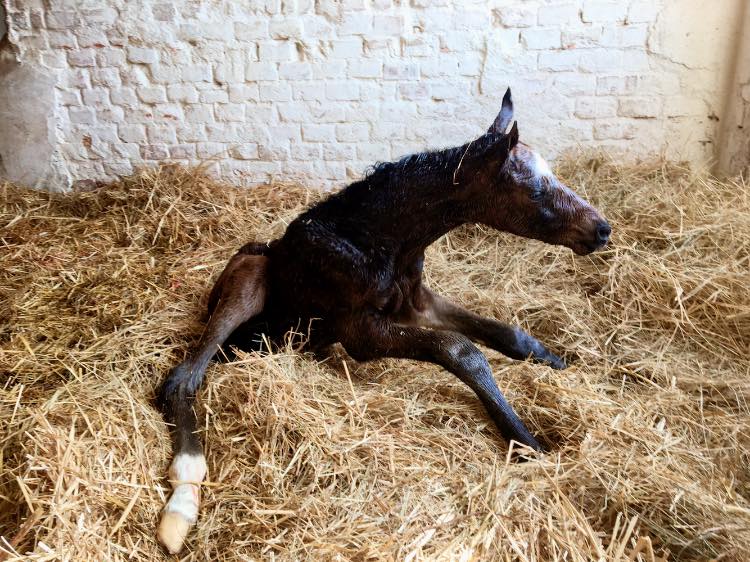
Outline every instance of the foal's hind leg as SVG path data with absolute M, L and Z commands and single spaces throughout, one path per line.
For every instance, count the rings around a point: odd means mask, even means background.
M 416 327 L 396 325 L 385 322 L 378 324 L 361 322 L 347 331 L 347 336 L 341 342 L 348 353 L 356 360 L 365 360 L 385 357 L 408 358 L 439 364 L 456 376 L 476 393 L 505 439 L 515 441 L 536 450 L 543 450 L 541 445 L 520 419 L 497 386 L 486 358 L 478 348 L 463 334 L 445 330 L 432 330 Z
M 237 254 L 232 258 L 217 282 L 209 299 L 209 309 L 213 309 L 208 324 L 195 353 L 175 368 L 160 389 L 159 401 L 166 420 L 172 424 L 174 458 L 169 471 L 170 479 L 174 490 L 164 509 L 156 537 L 171 554 L 179 552 L 190 527 L 197 520 L 199 501 L 199 486 L 205 477 L 207 469 L 200 441 L 196 433 L 196 418 L 192 407 L 196 392 L 202 382 L 206 367 L 218 348 L 239 325 L 262 311 L 266 297 L 266 257 Z
M 563 369 L 567 366 L 562 359 L 550 351 L 538 340 L 518 327 L 506 324 L 490 318 L 486 318 L 468 311 L 426 288 L 422 287 L 421 300 L 422 310 L 413 312 L 412 316 L 405 320 L 407 324 L 418 325 L 432 328 L 457 331 L 496 350 L 513 359 L 522 360 L 529 358 L 534 362 L 545 363 L 556 369 Z

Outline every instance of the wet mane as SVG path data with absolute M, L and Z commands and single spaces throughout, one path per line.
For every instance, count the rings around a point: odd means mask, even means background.
M 488 134 L 460 146 L 417 153 L 405 156 L 396 161 L 390 162 L 378 162 L 367 170 L 363 179 L 369 183 L 379 183 L 391 185 L 407 183 L 417 179 L 421 181 L 439 182 L 452 181 L 453 176 L 463 156 L 464 161 L 483 156 L 487 151 L 496 146 L 502 135 L 494 135 Z

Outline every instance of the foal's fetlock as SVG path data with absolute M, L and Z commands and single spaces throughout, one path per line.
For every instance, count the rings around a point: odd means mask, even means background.
M 202 454 L 179 453 L 174 459 L 169 470 L 169 475 L 173 491 L 162 513 L 161 519 L 157 532 L 157 540 L 172 554 L 176 554 L 181 550 L 189 530 L 197 520 L 200 501 L 200 485 L 207 473 L 206 461 Z

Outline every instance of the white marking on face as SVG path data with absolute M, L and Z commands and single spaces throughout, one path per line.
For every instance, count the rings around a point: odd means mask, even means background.
M 173 512 L 178 513 L 188 521 L 193 522 L 197 520 L 200 497 L 199 485 L 205 478 L 207 471 L 207 466 L 203 455 L 194 455 L 183 453 L 177 455 L 170 466 L 169 474 L 174 491 L 164 509 L 165 512 Z
M 551 170 L 547 162 L 536 152 L 532 150 L 532 158 L 530 164 L 531 169 L 536 177 L 550 177 L 553 175 Z

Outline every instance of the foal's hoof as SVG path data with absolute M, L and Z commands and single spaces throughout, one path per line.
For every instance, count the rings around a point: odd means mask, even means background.
M 567 368 L 567 365 L 563 359 L 550 352 L 546 352 L 548 353 L 542 357 L 536 356 L 538 357 L 532 358 L 535 362 L 548 365 L 552 368 L 558 370 L 562 370 Z
M 184 518 L 181 514 L 174 512 L 165 512 L 162 516 L 160 524 L 157 531 L 157 539 L 165 548 L 171 554 L 176 554 L 181 551 L 185 540 L 192 524 L 192 522 Z
M 567 369 L 567 365 L 564 360 L 552 354 L 548 361 L 549 365 L 554 369 L 559 370 Z

